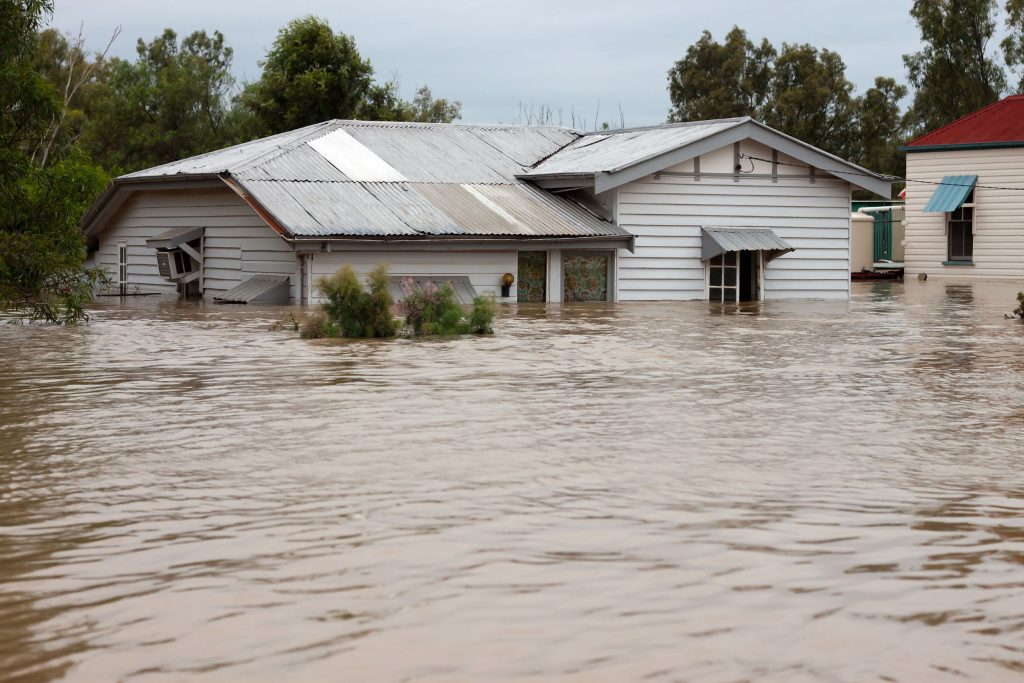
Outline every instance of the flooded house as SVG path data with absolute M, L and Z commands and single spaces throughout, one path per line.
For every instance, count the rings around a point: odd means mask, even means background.
M 1015 95 L 992 104 L 913 140 L 902 148 L 907 154 L 906 228 L 905 267 L 907 275 L 926 274 L 930 277 L 966 279 L 1019 279 L 1024 277 L 1024 95 Z
M 536 302 L 679 300 L 847 299 L 850 285 L 850 198 L 855 187 L 889 198 L 891 184 L 882 177 L 746 117 L 588 133 L 550 126 L 431 124 L 333 120 L 116 178 L 84 220 L 92 264 L 108 269 L 116 292 L 177 294 L 224 302 L 317 303 L 317 280 L 349 264 L 362 274 L 381 262 L 388 263 L 397 295 L 402 277 L 451 283 L 460 301 L 491 292 L 502 301 Z

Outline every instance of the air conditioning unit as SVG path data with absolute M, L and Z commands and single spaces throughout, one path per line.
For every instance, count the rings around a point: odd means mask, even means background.
M 191 256 L 185 253 L 180 249 L 156 251 L 159 272 L 162 277 L 171 281 L 177 281 L 182 279 L 193 273 L 196 265 Z

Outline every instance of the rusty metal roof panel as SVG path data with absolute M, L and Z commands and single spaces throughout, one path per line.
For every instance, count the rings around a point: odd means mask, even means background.
M 581 175 L 615 171 L 698 141 L 748 121 L 747 117 L 667 125 L 654 127 L 595 133 L 584 135 L 571 143 L 523 175 L 525 177 L 551 175 Z

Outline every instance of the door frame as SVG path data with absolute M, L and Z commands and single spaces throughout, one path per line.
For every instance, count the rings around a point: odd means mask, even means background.
M 749 250 L 756 252 L 757 283 L 757 297 L 753 300 L 761 302 L 765 300 L 765 269 L 767 262 L 764 257 L 764 250 Z M 703 299 L 710 302 L 710 282 L 711 260 L 704 261 L 704 288 Z M 740 292 L 741 264 L 742 259 L 737 255 L 736 263 L 737 277 L 736 281 L 737 299 L 735 303 L 741 303 L 739 296 Z M 718 300 L 719 303 L 730 303 L 719 300 Z

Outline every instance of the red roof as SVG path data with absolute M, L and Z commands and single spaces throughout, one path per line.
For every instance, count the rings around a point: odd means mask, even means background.
M 1000 143 L 1015 143 L 1024 142 L 1024 95 L 1014 95 L 989 105 L 940 128 L 925 134 L 907 143 L 907 147 L 922 147 L 942 145 L 968 145 L 981 143 L 996 146 Z

